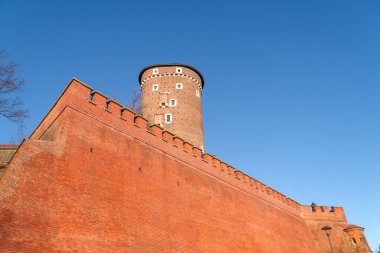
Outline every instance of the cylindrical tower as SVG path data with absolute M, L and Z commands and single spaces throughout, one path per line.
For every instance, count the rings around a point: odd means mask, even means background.
M 149 66 L 143 69 L 139 76 L 139 80 L 141 88 L 141 102 L 140 109 L 141 115 L 147 119 L 150 124 L 157 124 L 186 141 L 199 148 L 204 150 L 204 136 L 202 114 L 202 93 L 204 82 L 202 75 L 193 67 L 181 64 L 161 64 Z
M 349 238 L 352 252 L 354 253 L 358 252 L 363 253 L 368 253 L 372 252 L 368 244 L 363 232 L 365 228 L 355 225 L 351 224 L 342 230 L 346 232 Z

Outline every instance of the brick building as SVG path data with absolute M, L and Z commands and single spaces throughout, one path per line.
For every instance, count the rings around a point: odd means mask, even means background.
M 320 253 L 331 253 L 327 232 L 335 253 L 366 252 L 370 251 L 361 227 L 347 223 L 343 208 L 312 205 L 305 206 L 238 170 L 222 160 L 204 152 L 201 99 L 204 82 L 200 73 L 192 67 L 179 64 L 153 65 L 142 71 L 139 78 L 142 90 L 141 116 L 74 78 L 29 138 L 18 146 L 0 145 L 0 252 L 197 252 Z M 327 226 L 333 229 L 325 231 L 320 229 Z

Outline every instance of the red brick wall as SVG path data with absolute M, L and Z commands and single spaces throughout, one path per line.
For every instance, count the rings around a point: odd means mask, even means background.
M 214 157 L 201 151 L 155 126 L 149 128 L 146 120 L 121 107 L 118 103 L 108 101 L 108 109 L 104 109 L 108 98 L 97 92 L 89 102 L 91 88 L 73 80 L 63 94 L 28 140 L 20 146 L 0 183 L 0 252 L 218 252 L 256 252 L 263 253 L 284 252 L 301 253 L 325 252 L 323 246 L 317 245 L 322 251 L 317 249 L 314 241 L 313 218 L 303 211 L 298 203 Z
M 18 147 L 18 145 L 0 145 L 0 179 L 1 179 L 6 169 L 6 167 L 11 159 L 15 152 Z
M 336 207 L 330 208 L 326 206 L 315 206 L 313 211 L 310 206 L 302 206 L 301 208 L 305 220 L 313 236 L 319 253 L 330 253 L 331 251 L 327 236 L 325 232 L 321 230 L 322 227 L 327 226 L 333 227 L 330 231 L 330 236 L 333 249 L 335 253 L 358 252 L 362 252 L 371 253 L 370 249 L 366 243 L 361 248 L 360 246 L 360 251 L 357 251 L 357 247 L 354 247 L 348 235 L 344 230 L 348 226 L 344 211 L 342 207 Z M 362 237 L 365 239 L 363 234 Z
M 18 145 L 0 145 L 0 167 L 3 166 L 7 165 L 18 147 Z
M 265 191 L 265 185 L 231 168 L 217 163 L 217 159 L 200 153 L 194 147 L 188 147 L 180 140 L 162 139 L 162 130 L 147 131 L 147 121 L 137 118 L 132 123 L 128 113 L 123 120 L 119 115 L 117 106 L 110 111 L 104 110 L 105 97 L 101 96 L 88 103 L 84 94 L 91 89 L 74 81 L 32 136 L 22 144 L 0 183 L 0 252 L 262 252 L 316 252 L 313 240 L 300 213 L 299 204 L 272 190 Z

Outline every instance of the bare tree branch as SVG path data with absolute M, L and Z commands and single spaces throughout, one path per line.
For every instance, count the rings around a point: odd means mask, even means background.
M 17 132 L 15 137 L 15 135 L 11 135 L 9 140 L 8 143 L 11 144 L 20 144 L 25 138 L 25 126 L 23 124 L 19 124 L 17 127 Z
M 141 96 L 140 92 L 139 92 L 134 89 L 133 92 L 133 94 L 131 100 L 130 100 L 128 105 L 130 109 L 138 114 L 140 113 L 140 104 Z
M 0 50 L 0 115 L 14 122 L 21 123 L 25 118 L 28 114 L 27 110 L 21 108 L 22 104 L 21 100 L 15 95 L 21 91 L 24 85 L 24 80 L 17 76 L 17 69 L 18 65 L 12 62 L 8 61 L 9 55 L 5 50 Z

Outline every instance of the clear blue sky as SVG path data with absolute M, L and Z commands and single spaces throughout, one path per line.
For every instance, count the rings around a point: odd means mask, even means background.
M 0 47 L 12 53 L 12 58 L 20 64 L 19 74 L 28 82 L 22 97 L 31 114 L 25 123 L 25 131 L 28 136 L 48 111 L 71 78 L 76 77 L 98 90 L 125 103 L 131 95 L 132 89 L 139 89 L 137 77 L 143 67 L 150 64 L 179 62 L 191 65 L 199 69 L 205 78 L 203 105 L 206 151 L 219 157 L 230 164 L 304 204 L 316 203 L 322 205 L 344 206 L 349 222 L 366 227 L 367 238 L 373 249 L 380 243 L 380 131 L 380 0 L 322 0 L 204 1 L 161 0 L 157 1 L 38 1 L 0 0 Z M 0 143 L 6 143 L 16 134 L 15 125 L 0 118 Z

